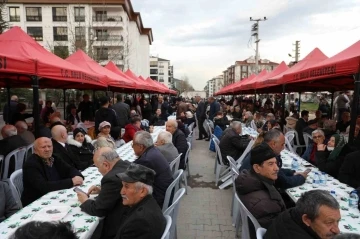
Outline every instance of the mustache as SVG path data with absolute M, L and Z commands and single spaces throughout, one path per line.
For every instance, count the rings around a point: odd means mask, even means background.
M 122 199 L 128 200 L 128 197 L 125 195 L 123 195 L 121 194 Z

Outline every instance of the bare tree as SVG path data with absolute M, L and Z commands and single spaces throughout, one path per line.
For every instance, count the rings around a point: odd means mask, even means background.
M 184 92 L 193 91 L 194 91 L 194 90 L 193 86 L 189 83 L 189 79 L 187 75 L 183 75 L 181 78 L 181 81 L 179 83 L 178 90 L 180 94 Z
M 4 31 L 10 27 L 9 22 L 5 21 L 7 12 L 6 9 L 5 3 L 3 2 L 4 3 L 0 3 L 0 34 L 4 32 Z

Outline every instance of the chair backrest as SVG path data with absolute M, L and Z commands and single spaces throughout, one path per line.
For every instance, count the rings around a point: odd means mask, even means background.
M 301 145 L 299 140 L 299 136 L 297 131 L 293 130 L 295 137 L 296 140 L 293 142 L 293 145 L 300 147 L 298 146 L 302 147 L 305 147 L 305 145 Z
M 170 229 L 172 224 L 172 220 L 170 216 L 166 215 L 164 216 L 166 220 L 166 226 L 163 234 L 161 238 L 162 239 L 169 239 L 170 237 Z
M 309 134 L 305 132 L 303 132 L 304 141 L 307 149 L 308 146 L 310 141 L 312 141 L 312 136 Z
M 22 207 L 21 198 L 23 191 L 23 174 L 22 169 L 20 169 L 13 172 L 10 177 L 10 184 L 13 195 L 16 202 L 21 209 Z
M 175 173 L 179 168 L 180 159 L 182 155 L 182 153 L 180 153 L 169 165 L 174 177 Z
M 214 143 L 215 147 L 217 160 L 218 164 L 223 165 L 224 165 L 223 161 L 222 160 L 222 156 L 221 151 L 219 146 L 219 142 L 217 138 L 215 137 L 212 138 L 212 139 Z
M 249 143 L 244 151 L 238 160 L 236 161 L 238 166 L 237 168 L 240 168 L 240 166 L 239 166 L 242 162 L 245 157 L 251 150 L 253 145 L 254 145 L 255 141 L 253 138 Z
M 263 239 L 264 236 L 267 230 L 264 228 L 261 227 L 257 229 L 256 234 L 257 239 Z
M 34 143 L 31 144 L 27 146 L 26 146 L 25 161 L 33 154 L 34 148 Z
M 257 131 L 257 127 L 254 120 L 252 120 L 250 124 L 251 128 L 252 128 L 256 131 Z
M 213 134 L 211 135 L 213 140 L 215 140 L 215 141 L 218 145 L 220 142 L 220 141 L 217 136 L 216 136 Z
M 242 202 L 238 196 L 236 192 L 235 195 L 236 200 L 240 207 L 240 212 L 242 224 L 242 234 L 241 238 L 250 238 L 250 236 L 248 222 L 247 218 L 249 218 L 253 224 L 255 229 L 255 233 L 257 230 L 257 229 L 261 227 L 257 220 L 248 210 Z
M 228 161 L 229 161 L 231 172 L 231 178 L 233 186 L 233 193 L 236 193 L 236 189 L 235 182 L 236 178 L 238 177 L 240 173 L 238 167 L 237 169 L 237 165 L 235 161 L 231 156 L 227 156 Z
M 195 123 L 195 122 L 191 123 L 188 127 L 188 128 L 192 133 Z
M 143 119 L 142 118 L 141 123 L 143 126 L 148 127 L 149 125 L 149 120 L 145 119 Z
M 293 144 L 294 144 L 295 131 L 294 130 L 290 130 L 292 131 L 288 131 L 285 135 L 285 139 L 286 137 L 290 143 Z
M 175 177 L 174 178 L 173 182 L 169 185 L 166 191 L 165 197 L 162 210 L 164 212 L 169 206 L 170 201 L 171 197 L 171 195 L 175 188 L 175 192 L 177 191 L 179 187 L 180 179 L 183 173 L 183 170 L 181 169 L 179 170 L 177 170 L 173 177 Z
M 187 142 L 188 148 L 186 152 L 185 159 L 185 166 L 187 166 L 189 161 L 188 162 L 189 158 L 189 153 L 191 149 L 191 143 L 189 142 Z
M 191 145 L 192 143 L 193 132 L 192 130 L 186 139 L 188 143 L 189 142 Z
M 173 203 L 162 213 L 166 216 L 167 215 L 171 217 L 172 219 L 172 223 L 170 231 L 170 238 L 176 238 L 175 232 L 176 233 L 177 218 L 179 210 L 179 203 L 181 199 L 184 195 L 186 190 L 184 189 L 186 188 L 180 188 L 175 194 L 173 198 Z
M 285 135 L 285 145 L 287 149 L 294 153 L 296 153 L 296 152 L 293 147 L 294 135 L 295 137 L 294 132 L 295 131 L 288 131 Z
M 9 178 L 9 174 L 8 176 L 9 170 L 10 161 L 13 157 L 13 161 L 15 162 L 15 166 L 14 170 L 22 169 L 25 155 L 26 153 L 26 149 L 25 147 L 21 147 L 21 148 L 16 149 L 9 153 L 5 158 L 3 164 L 3 170 L 1 170 L 3 173 L 2 180 Z
M 285 124 L 283 128 L 283 133 L 286 134 L 288 132 L 293 130 L 293 129 L 289 127 L 288 128 Z

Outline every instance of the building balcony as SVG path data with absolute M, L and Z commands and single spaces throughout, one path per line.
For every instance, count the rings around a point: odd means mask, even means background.
M 85 16 L 79 15 L 80 16 L 75 16 L 74 18 L 75 22 L 85 22 Z
M 41 22 L 42 20 L 42 16 L 26 16 L 26 21 L 33 22 Z
M 158 68 L 158 65 L 150 65 L 150 67 Z
M 10 22 L 20 22 L 20 16 L 10 16 Z
M 164 75 L 164 73 L 160 72 L 159 75 Z
M 123 36 L 119 35 L 100 35 L 96 36 L 96 41 L 123 41 Z
M 94 28 L 98 27 L 102 27 L 102 29 L 105 25 L 105 27 L 118 28 L 122 29 L 124 28 L 124 24 L 122 18 L 119 16 L 94 16 L 92 20 L 93 20 L 92 24 Z
M 164 66 L 162 65 L 160 65 L 159 68 L 164 68 Z
M 98 16 L 93 16 L 93 22 L 122 22 L 123 20 L 121 16 L 117 16 L 101 15 L 96 15 Z
M 54 16 L 53 14 L 53 21 L 56 22 L 67 22 L 67 16 Z
M 54 35 L 54 41 L 67 41 L 68 40 L 68 36 L 66 35 Z

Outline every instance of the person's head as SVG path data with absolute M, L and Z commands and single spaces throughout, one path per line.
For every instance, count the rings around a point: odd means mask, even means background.
M 160 116 L 161 114 L 161 109 L 157 109 L 155 113 L 156 113 L 157 116 Z
M 47 100 L 45 105 L 46 107 L 51 108 L 52 102 L 51 100 Z
M 75 140 L 80 143 L 83 144 L 85 140 L 85 138 L 86 132 L 81 128 L 75 128 L 73 132 L 73 136 L 74 140 Z
M 57 222 L 35 221 L 31 221 L 18 228 L 15 232 L 10 238 L 13 239 L 43 239 L 47 238 L 56 239 L 77 239 L 76 233 L 74 231 L 70 222 L 56 221 Z
M 295 209 L 297 213 L 301 216 L 302 222 L 308 227 L 309 227 L 322 239 L 332 238 L 340 232 L 338 225 L 341 218 L 339 207 L 339 203 L 337 201 L 328 191 L 322 190 L 311 190 L 302 194 L 296 203 Z
M 358 137 L 360 130 L 360 125 L 356 125 L 355 127 L 354 136 L 355 138 Z
M 18 103 L 16 106 L 17 110 L 17 112 L 21 113 L 25 112 L 26 108 L 26 105 L 22 103 Z
M 269 131 L 264 135 L 264 142 L 267 143 L 274 152 L 276 155 L 280 155 L 280 152 L 284 149 L 285 145 L 285 137 L 282 132 L 277 129 L 273 129 Z
M 70 107 L 70 112 L 73 116 L 74 115 L 78 112 L 77 111 L 76 105 L 75 107 L 74 105 Z
M 161 131 L 163 132 L 160 132 L 157 138 L 156 145 L 159 146 L 170 143 L 172 143 L 172 134 L 170 132 L 166 131 Z
M 15 126 L 17 130 L 17 134 L 21 134 L 26 131 L 28 130 L 28 126 L 26 122 L 22 121 L 17 121 L 15 124 Z
M 276 158 L 276 155 L 270 147 L 266 143 L 262 143 L 251 150 L 251 160 L 252 170 L 256 173 L 262 176 L 272 180 L 275 181 L 277 178 L 277 176 L 279 169 Z
M 209 97 L 208 100 L 209 103 L 213 103 L 215 100 L 215 98 L 213 97 Z
M 319 110 L 318 109 L 315 113 L 315 115 L 316 119 L 320 119 L 322 116 L 322 112 Z
M 111 124 L 109 122 L 105 121 L 104 121 L 100 123 L 99 126 L 99 131 L 104 134 L 106 135 L 110 134 L 111 128 Z
M 158 101 L 159 103 L 163 103 L 164 99 L 163 101 L 163 96 L 159 95 L 158 97 Z
M 143 99 L 143 104 L 146 105 L 148 104 L 148 100 L 147 99 Z
M 122 102 L 123 100 L 123 95 L 121 94 L 117 94 L 116 99 L 117 97 L 117 102 Z
M 166 123 L 166 131 L 171 132 L 169 133 L 174 134 L 178 127 L 178 124 L 176 120 L 168 120 Z
M 100 96 L 99 102 L 101 106 L 102 107 L 108 108 L 107 107 L 109 106 L 110 100 L 109 102 L 109 97 L 107 96 L 102 96 L 101 98 Z
M 272 119 L 268 121 L 267 120 L 267 124 L 268 130 L 269 130 L 273 129 L 277 124 L 276 120 Z
M 17 135 L 17 130 L 15 126 L 13 125 L 6 125 L 4 126 L 3 126 L 1 130 L 1 134 L 3 138 L 7 138 L 12 136 Z
M 53 147 L 51 139 L 46 137 L 40 137 L 34 141 L 34 154 L 35 154 L 44 159 L 49 159 L 52 155 L 53 151 Z
M 59 142 L 66 143 L 68 136 L 66 128 L 62 125 L 55 125 L 51 130 L 51 134 L 53 139 Z
M 259 133 L 252 147 L 253 148 L 254 148 L 264 142 L 264 136 L 266 133 L 266 131 L 261 131 L 263 132 Z
M 237 134 L 241 134 L 242 132 L 242 127 L 241 122 L 237 121 L 233 121 L 230 126 Z
M 345 94 L 348 96 L 352 95 L 351 94 L 351 92 L 349 91 L 345 91 Z
M 53 124 L 57 122 L 61 122 L 60 116 L 59 118 L 58 116 L 53 114 L 53 115 L 50 116 L 49 120 L 50 124 Z
M 266 116 L 266 121 L 275 120 L 275 118 L 274 114 L 270 113 L 269 112 Z
M 317 129 L 313 131 L 312 134 L 312 139 L 315 144 L 321 144 L 323 143 L 325 139 L 325 135 L 323 131 L 324 130 L 318 129 Z
M 223 112 L 222 111 L 218 111 L 216 114 L 216 117 L 221 118 L 223 117 Z
M 252 114 L 250 111 L 246 111 L 244 117 L 246 119 L 248 119 L 254 116 Z
M 334 120 L 326 120 L 323 122 L 323 126 L 324 130 L 335 131 L 336 131 L 336 121 Z
M 195 96 L 195 102 L 198 103 L 201 99 L 201 97 L 199 96 Z
M 132 145 L 134 152 L 136 156 L 141 156 L 146 150 L 148 148 L 154 145 L 152 137 L 149 132 L 143 131 L 137 131 L 134 136 Z
M 327 145 L 327 149 L 330 151 L 334 150 L 335 147 L 344 143 L 344 137 L 342 135 L 338 134 L 335 134 L 331 136 L 329 140 Z
M 131 117 L 130 121 L 132 125 L 136 126 L 138 128 L 142 127 L 141 126 L 141 118 L 137 116 L 133 116 L 135 117 Z
M 305 110 L 304 110 L 302 111 L 301 112 L 301 118 L 302 118 L 306 121 L 308 121 L 309 115 L 309 111 Z
M 240 106 L 235 106 L 235 112 L 240 112 Z
M 16 101 L 17 102 L 18 101 L 18 97 L 16 95 L 12 95 L 11 97 L 11 101 Z
M 84 102 L 88 102 L 89 100 L 89 95 L 88 94 L 84 94 L 83 96 L 83 100 Z
M 152 194 L 153 190 L 152 186 L 154 182 L 155 176 L 155 171 L 151 169 L 144 166 L 138 164 L 132 163 L 124 173 L 120 173 L 115 176 L 119 177 L 122 181 L 122 188 L 120 193 L 123 201 L 123 205 L 132 207 L 136 205 L 147 196 Z
M 308 127 L 312 129 L 317 129 L 318 127 L 318 120 L 314 119 L 313 120 L 309 120 L 308 123 Z
M 232 105 L 230 108 L 230 112 L 234 112 L 234 107 Z
M 335 239 L 360 239 L 360 234 L 350 233 L 346 233 L 342 234 L 338 234 L 338 235 L 333 238 Z
M 110 170 L 111 171 L 114 166 L 120 159 L 120 158 L 116 151 L 114 150 L 110 147 L 103 147 L 98 149 L 97 149 L 94 154 L 93 159 L 94 164 L 98 169 L 98 170 L 103 176 L 107 174 Z
M 344 123 L 346 123 L 350 121 L 351 119 L 351 117 L 350 112 L 343 112 L 341 118 Z
M 257 112 L 255 114 L 255 118 L 256 120 L 260 120 L 262 116 L 261 113 Z

